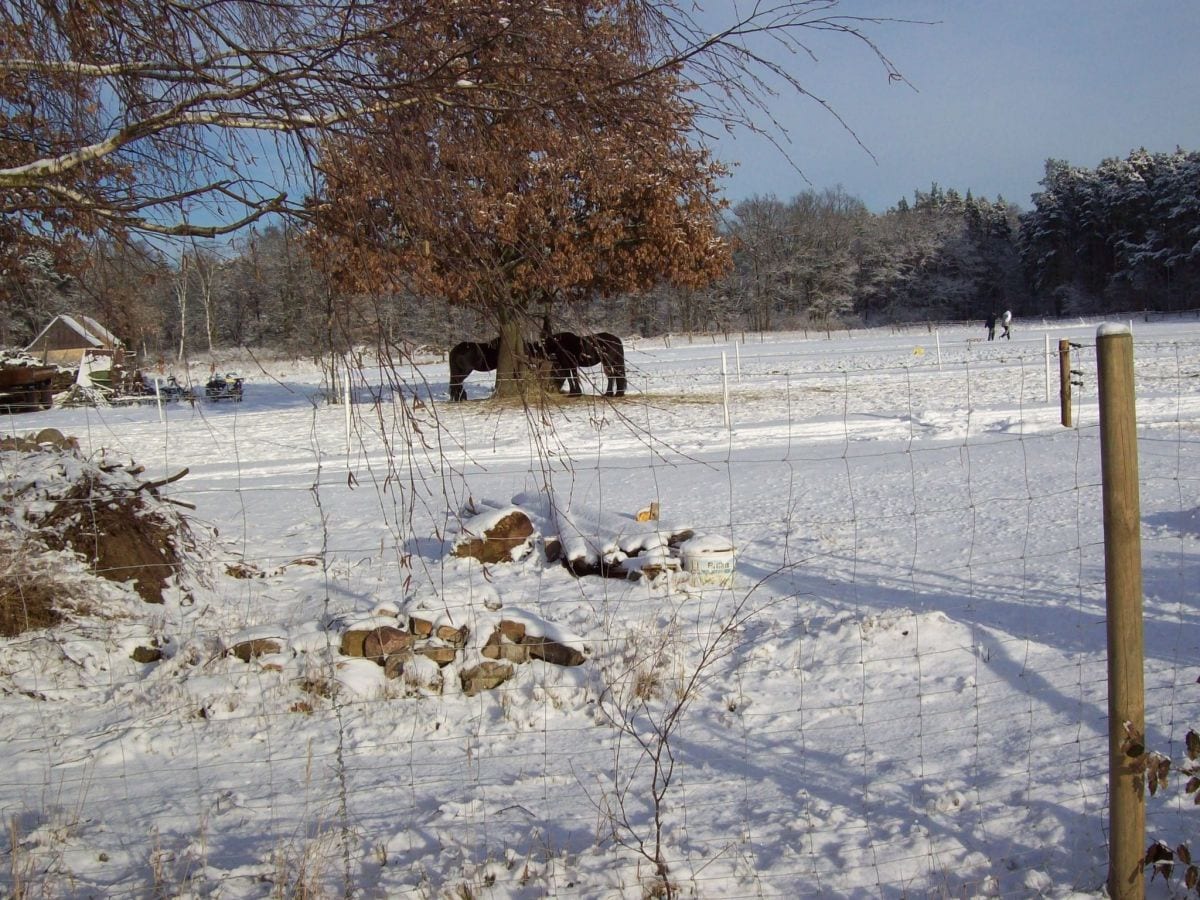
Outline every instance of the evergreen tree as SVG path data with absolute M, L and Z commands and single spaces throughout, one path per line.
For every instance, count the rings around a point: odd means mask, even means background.
M 1093 170 L 1074 167 L 1060 160 L 1047 160 L 1041 191 L 1034 195 L 1034 208 L 1021 218 L 1021 255 L 1034 288 L 1055 313 L 1089 312 L 1120 308 L 1171 308 L 1200 282 L 1198 240 L 1200 233 L 1200 166 L 1196 153 L 1152 154 L 1140 148 L 1123 159 L 1105 159 Z

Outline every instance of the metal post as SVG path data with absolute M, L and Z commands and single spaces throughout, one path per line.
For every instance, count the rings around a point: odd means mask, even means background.
M 1145 796 L 1144 775 L 1139 769 L 1145 749 L 1145 716 L 1139 486 L 1132 334 L 1124 325 L 1103 325 L 1097 332 L 1098 380 L 1101 451 L 1108 656 L 1110 790 L 1110 841 L 1108 894 L 1118 900 L 1144 897 Z

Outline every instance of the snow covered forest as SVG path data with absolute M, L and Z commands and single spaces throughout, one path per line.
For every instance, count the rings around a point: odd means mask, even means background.
M 1140 150 L 1090 169 L 1050 159 L 1031 210 L 934 184 L 877 215 L 843 187 L 799 193 L 791 198 L 753 197 L 728 208 L 724 226 L 735 247 L 732 271 L 705 288 L 660 287 L 638 296 L 622 295 L 594 301 L 577 314 L 590 324 L 641 336 L 684 331 L 776 331 L 796 328 L 978 319 L 1007 308 L 1019 316 L 1099 315 L 1112 310 L 1176 311 L 1195 308 L 1200 271 L 1200 152 L 1149 153 Z M 476 313 L 433 298 L 402 294 L 343 297 L 327 284 L 290 230 L 268 227 L 238 239 L 223 252 L 199 247 L 170 258 L 145 245 L 97 243 L 76 276 L 59 275 L 49 264 L 3 280 L 11 302 L 0 311 L 0 343 L 21 344 L 58 312 L 86 311 L 140 348 L 165 354 L 243 345 L 305 352 L 401 338 L 435 345 L 485 330 Z

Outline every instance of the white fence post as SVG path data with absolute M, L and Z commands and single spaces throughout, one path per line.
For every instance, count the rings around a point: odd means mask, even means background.
M 1050 336 L 1047 332 L 1045 336 L 1045 403 L 1051 403 L 1051 383 L 1052 373 Z
M 351 449 L 352 427 L 351 396 L 351 387 L 350 383 L 351 371 L 348 363 L 344 386 L 345 423 L 346 441 L 347 465 L 349 465 L 349 456 Z
M 728 373 L 726 352 L 721 352 L 721 367 L 723 398 L 723 405 L 724 425 L 728 430 L 731 426 L 731 420 L 729 408 Z

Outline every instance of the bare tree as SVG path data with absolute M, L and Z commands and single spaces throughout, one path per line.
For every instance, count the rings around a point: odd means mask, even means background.
M 205 335 L 209 352 L 213 352 L 214 346 L 215 318 L 217 314 L 215 293 L 222 268 L 221 259 L 212 252 L 196 249 L 192 255 L 192 264 L 196 277 L 197 292 L 204 314 Z
M 157 349 L 164 325 L 165 311 L 159 302 L 164 286 L 173 280 L 170 264 L 166 258 L 141 242 L 100 240 L 94 243 L 78 275 L 81 293 L 86 300 L 79 312 L 88 312 L 125 342 L 128 347 L 146 350 L 153 346 Z
M 35 243 L 58 248 L 71 236 L 132 230 L 160 236 L 208 237 L 229 233 L 270 213 L 294 209 L 289 193 L 309 180 L 308 148 L 312 135 L 336 130 L 342 123 L 380 108 L 385 89 L 390 103 L 454 103 L 461 72 L 450 64 L 462 55 L 382 70 L 378 49 L 400 39 L 417 22 L 431 19 L 421 3 L 398 0 L 207 0 L 113 0 L 65 5 L 53 0 L 6 0 L 0 6 L 0 153 L 0 204 L 3 244 L 12 251 Z
M 677 897 L 681 891 L 672 874 L 668 829 L 675 819 L 671 798 L 677 775 L 677 742 L 692 705 L 713 681 L 724 675 L 721 664 L 736 653 L 748 624 L 776 600 L 757 605 L 756 586 L 739 593 L 726 608 L 710 607 L 706 613 L 693 601 L 676 605 L 668 623 L 632 631 L 622 652 L 618 651 L 602 670 L 604 686 L 598 698 L 599 711 L 615 733 L 612 779 L 597 792 L 580 782 L 592 803 L 607 820 L 613 841 L 645 859 L 653 867 L 653 883 L 645 886 L 646 896 Z
M 900 76 L 863 30 L 876 20 L 837 15 L 837 0 L 782 0 L 753 3 L 743 15 L 735 5 L 716 4 L 718 26 L 698 17 L 697 4 L 672 0 L 613 0 L 624 27 L 638 36 L 637 66 L 625 68 L 605 90 L 582 94 L 560 79 L 565 93 L 529 95 L 531 66 L 514 55 L 512 67 L 484 69 L 515 21 L 553 5 L 536 0 L 512 0 L 503 7 L 441 0 L 123 0 L 65 5 L 56 0 L 2 0 L 0 21 L 0 269 L 14 270 L 11 262 L 32 247 L 50 249 L 66 260 L 72 240 L 102 233 L 197 237 L 227 234 L 272 213 L 296 214 L 300 206 L 296 191 L 309 192 L 322 180 L 312 165 L 315 142 L 405 107 L 473 109 L 485 87 L 498 115 L 578 104 L 599 110 L 643 78 L 677 77 L 691 89 L 687 99 L 699 134 L 707 125 L 767 123 L 777 84 L 828 107 L 788 70 L 792 55 L 809 52 L 805 36 L 833 32 L 862 41 L 877 54 L 889 79 Z M 479 14 L 494 14 L 491 30 L 461 27 Z
M 172 284 L 173 296 L 175 300 L 179 318 L 179 343 L 177 360 L 181 363 L 186 359 L 188 324 L 188 311 L 190 288 L 190 257 L 186 254 L 181 256 L 178 270 Z

